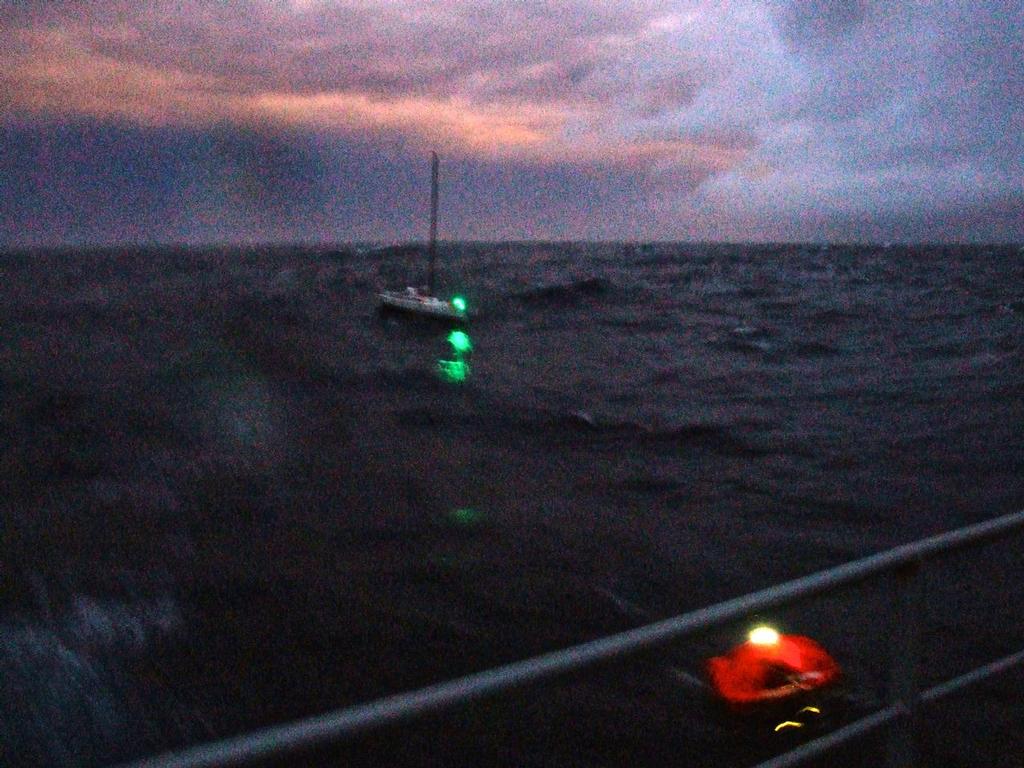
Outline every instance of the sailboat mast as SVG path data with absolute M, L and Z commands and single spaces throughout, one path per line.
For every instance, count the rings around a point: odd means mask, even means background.
M 435 267 L 437 244 L 438 186 L 438 176 L 439 162 L 437 153 L 432 151 L 431 178 L 431 206 L 428 275 L 427 286 L 429 295 L 434 295 Z

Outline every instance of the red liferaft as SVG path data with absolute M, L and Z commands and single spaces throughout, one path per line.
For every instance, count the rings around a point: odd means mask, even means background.
M 706 664 L 706 671 L 713 691 L 726 702 L 739 706 L 778 701 L 829 686 L 841 677 L 840 667 L 825 650 L 810 638 L 796 635 L 778 635 L 774 641 L 769 643 L 746 642 L 734 648 L 726 654 L 709 659 Z

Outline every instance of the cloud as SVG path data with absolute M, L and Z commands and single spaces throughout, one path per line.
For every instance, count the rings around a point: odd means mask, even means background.
M 864 19 L 868 8 L 868 0 L 790 0 L 777 9 L 778 23 L 783 36 L 789 45 L 795 49 L 827 47 L 830 43 L 850 33 L 857 28 Z
M 633 141 L 625 124 L 634 113 L 650 119 L 693 101 L 702 81 L 702 61 L 677 49 L 663 55 L 672 33 L 664 3 L 642 0 L 597 6 L 578 0 L 556 6 L 539 2 L 308 2 L 304 3 L 245 0 L 214 2 L 156 0 L 146 4 L 66 2 L 25 4 L 3 32 L 10 43 L 4 56 L 5 116 L 118 118 L 144 125 L 234 124 L 269 128 L 302 126 L 352 132 L 379 132 L 454 152 L 556 159 L 568 152 L 602 152 L 625 158 Z M 632 160 L 651 156 L 651 148 L 642 140 Z M 692 155 L 693 135 L 688 136 L 683 158 Z
M 1003 210 L 1021 185 L 1010 169 L 1024 166 L 1024 53 L 1018 31 L 1024 24 L 1024 6 L 1004 0 L 937 0 L 926 5 L 824 0 L 625 0 L 619 3 L 482 0 L 153 0 L 144 4 L 121 0 L 28 0 L 7 6 L 0 23 L 0 122 L 27 130 L 83 123 L 140 128 L 151 135 L 258 135 L 281 144 L 368 148 L 366 153 L 404 163 L 437 146 L 449 161 L 477 168 L 501 167 L 580 198 L 572 204 L 548 201 L 587 236 L 611 218 L 590 208 L 613 204 L 633 210 L 638 236 L 736 236 L 765 229 L 758 217 L 775 220 L 786 233 L 856 230 L 867 217 L 891 224 L 893 212 L 920 223 L 929 207 L 965 224 L 982 220 L 968 210 Z M 594 184 L 573 185 L 572 173 L 606 182 L 617 193 L 602 198 Z M 271 153 L 287 175 L 296 170 L 282 153 Z

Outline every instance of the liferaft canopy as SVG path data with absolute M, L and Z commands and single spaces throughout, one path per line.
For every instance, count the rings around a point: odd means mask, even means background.
M 751 633 L 751 639 L 722 656 L 713 657 L 707 661 L 706 670 L 712 688 L 717 695 L 730 704 L 743 706 L 782 700 L 810 691 L 825 687 L 837 681 L 841 674 L 839 666 L 825 650 L 810 638 L 796 635 L 781 635 L 767 628 L 758 628 Z

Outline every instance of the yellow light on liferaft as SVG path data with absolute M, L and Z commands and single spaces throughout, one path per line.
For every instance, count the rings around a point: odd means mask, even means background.
M 775 726 L 774 732 L 779 732 L 788 728 L 801 728 L 805 725 L 803 723 L 796 721 L 784 721 Z
M 778 644 L 780 639 L 779 633 L 773 628 L 766 626 L 758 626 L 751 630 L 748 635 L 749 641 L 755 645 L 769 646 Z

